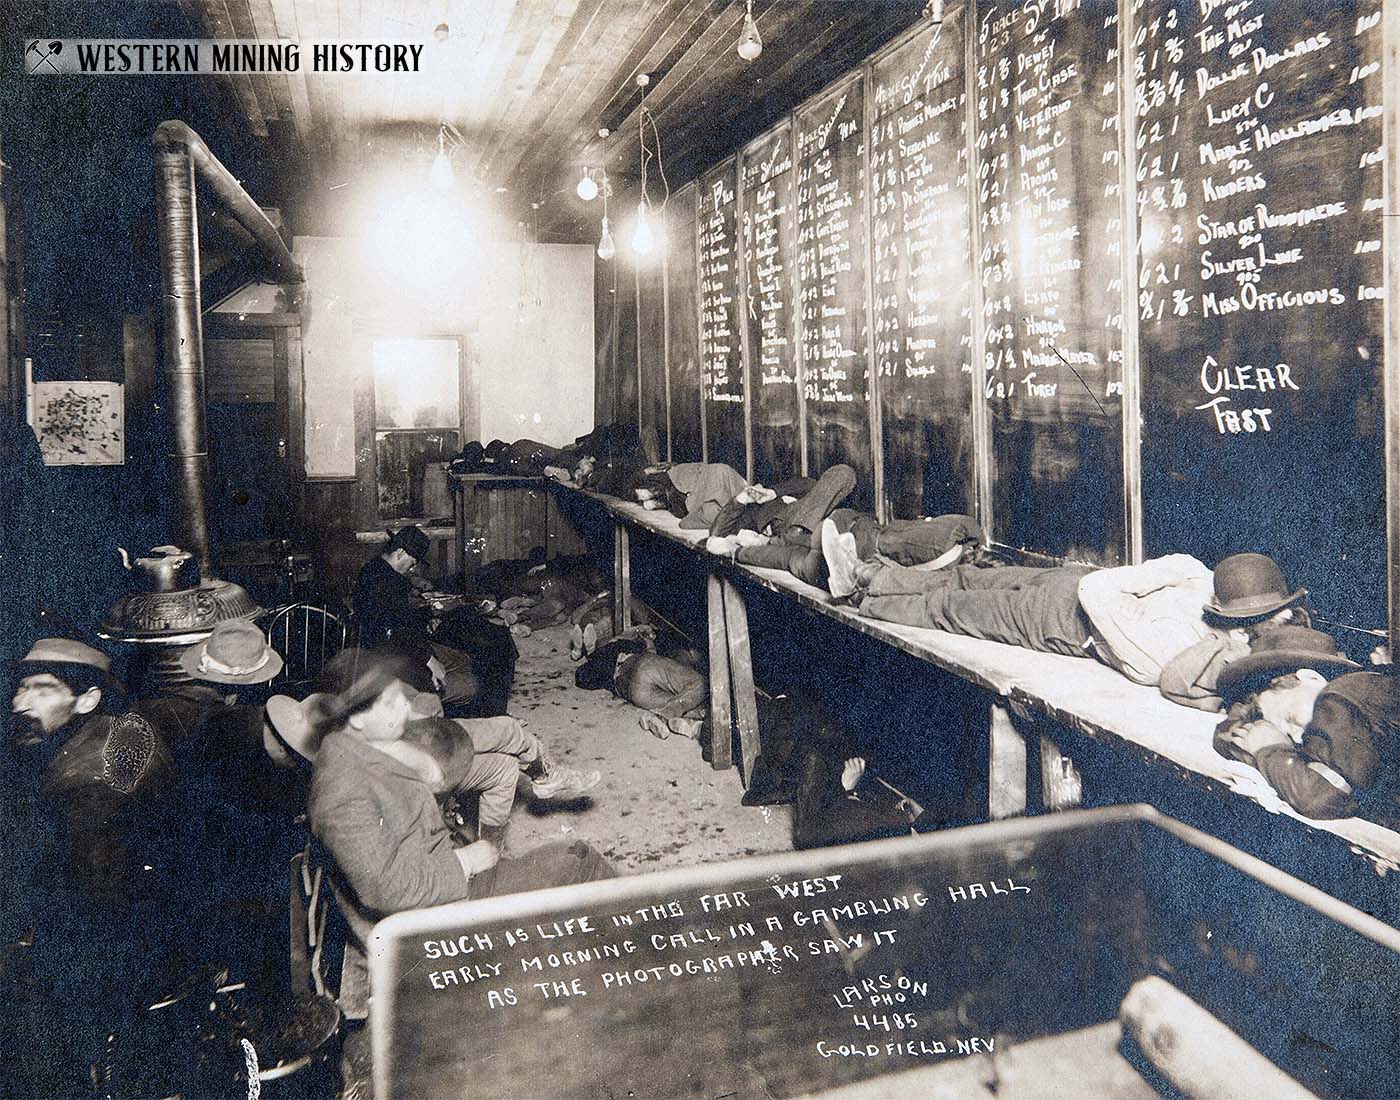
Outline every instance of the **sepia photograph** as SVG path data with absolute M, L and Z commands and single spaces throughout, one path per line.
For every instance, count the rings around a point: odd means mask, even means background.
M 1400 66 L 1400 0 L 0 0 L 0 660 L 11 705 L 0 745 L 0 1098 L 56 1100 L 1395 1100 L 1400 1091 L 1400 410 Z

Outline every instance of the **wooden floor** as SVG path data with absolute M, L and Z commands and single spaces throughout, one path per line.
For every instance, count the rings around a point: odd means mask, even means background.
M 584 838 L 606 854 L 621 873 L 647 872 L 791 849 L 791 809 L 787 806 L 750 808 L 739 805 L 743 790 L 737 770 L 715 771 L 702 757 L 699 743 L 674 736 L 662 741 L 639 727 L 641 711 L 604 691 L 584 691 L 574 686 L 575 663 L 570 660 L 568 626 L 547 628 L 517 642 L 521 652 L 509 709 L 567 765 L 604 771 L 602 783 L 581 802 L 549 808 L 518 798 L 508 835 L 508 854 L 548 840 Z

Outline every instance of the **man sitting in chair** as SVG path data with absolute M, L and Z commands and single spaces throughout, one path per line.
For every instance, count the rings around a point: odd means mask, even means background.
M 325 700 L 306 747 L 316 760 L 308 808 L 312 831 L 332 857 L 338 872 L 332 882 L 350 928 L 341 982 L 341 1006 L 348 1020 L 363 1020 L 367 1014 L 368 977 L 364 950 L 370 930 L 379 919 L 393 912 L 612 877 L 613 871 L 600 854 L 583 841 L 549 843 L 513 858 L 500 858 L 498 847 L 485 839 L 461 847 L 446 823 L 438 801 L 439 790 L 467 782 L 477 751 L 467 723 L 414 718 L 413 667 L 403 657 L 382 653 L 360 653 L 355 664 L 339 664 L 341 690 Z M 346 1039 L 345 1057 L 350 1073 L 358 1077 L 368 1056 L 363 1034 L 352 1031 Z M 550 780 L 546 762 L 538 757 L 525 771 L 539 776 L 536 789 Z
M 469 609 L 461 609 L 440 620 L 429 608 L 414 603 L 413 592 L 430 586 L 412 571 L 427 554 L 431 543 L 423 529 L 409 525 L 391 534 L 383 552 L 364 565 L 357 578 L 352 598 L 361 647 L 377 649 L 390 649 L 431 665 L 448 715 L 477 717 L 504 714 L 517 651 L 508 629 L 494 626 Z
M 16 684 L 11 703 L 13 731 L 0 770 L 0 841 L 7 854 L 5 877 L 11 904 L 3 907 L 4 990 L 0 992 L 0 1044 L 16 1044 L 0 1053 L 0 1093 L 7 1095 L 69 1095 L 101 1052 L 104 1037 L 117 1018 L 139 1006 L 139 997 L 163 979 L 158 970 L 171 934 L 169 899 L 177 850 L 172 838 L 173 759 L 163 737 L 143 716 L 111 705 L 121 695 L 107 656 L 89 645 L 66 639 L 40 638 L 12 669 Z M 27 946 L 33 981 L 19 985 L 9 967 Z

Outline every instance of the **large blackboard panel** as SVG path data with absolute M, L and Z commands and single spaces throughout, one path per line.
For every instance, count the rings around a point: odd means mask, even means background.
M 1323 614 L 1374 628 L 1386 623 L 1382 326 L 1381 4 L 1377 1 L 1280 0 L 1228 10 L 1155 0 L 1135 13 L 1142 30 L 1133 60 L 1139 69 L 1139 209 L 1145 542 L 1149 552 L 1188 551 L 1210 563 L 1235 550 L 1259 550 L 1276 557 L 1291 582 L 1306 585 Z
M 1114 1018 L 1120 1000 L 1158 943 L 1190 942 L 1189 915 L 1161 933 L 1142 907 L 1143 833 L 1129 818 L 1138 811 L 1117 808 L 1068 822 L 1066 814 L 924 837 L 777 855 L 475 901 L 396 915 L 377 926 L 372 966 L 376 1093 L 383 1100 L 460 1097 L 488 1100 L 534 1099 L 792 1097 L 865 1079 L 868 1097 L 942 1095 L 901 1086 L 912 1068 L 1003 1048 L 1009 1042 Z M 1166 848 L 1175 867 L 1192 854 L 1179 842 Z M 1196 891 L 1211 869 L 1193 861 Z M 1389 974 L 1378 949 L 1361 957 Z
M 595 425 L 612 424 L 616 419 L 618 381 L 617 374 L 617 350 L 616 345 L 617 321 L 616 268 L 612 262 L 595 259 L 594 337 L 595 343 Z
M 616 270 L 617 284 L 616 292 L 617 306 L 616 318 L 617 396 L 616 418 L 618 422 L 640 427 L 638 360 L 638 317 L 636 287 L 636 269 L 628 249 L 619 249 L 612 262 Z
M 638 357 L 640 395 L 641 438 L 648 458 L 653 462 L 665 459 L 666 431 L 666 403 L 665 318 L 663 260 L 659 249 L 640 259 L 637 267 Z
M 972 392 L 972 256 L 969 205 L 963 24 L 959 13 L 949 11 L 943 23 L 928 28 L 874 63 L 873 118 L 870 153 L 875 362 L 881 406 L 884 493 L 889 513 L 898 518 L 973 511 Z
M 1005 545 L 1112 564 L 1123 557 L 1123 493 L 1121 463 L 1121 308 L 1117 85 L 1117 10 L 1115 2 L 1010 5 L 985 1 L 977 4 L 974 114 L 979 162 L 977 215 L 981 238 L 982 327 L 992 428 L 993 539 Z
M 699 250 L 698 256 L 701 320 L 700 335 L 703 370 L 708 462 L 728 464 L 741 474 L 746 472 L 748 447 L 745 414 L 745 384 L 739 320 L 739 267 L 735 159 L 731 158 L 701 179 L 698 200 Z
M 797 111 L 797 211 L 802 364 L 807 424 L 808 468 L 815 475 L 840 462 L 852 466 L 858 483 L 848 502 L 851 506 L 871 511 L 874 505 L 872 441 L 869 421 L 870 387 L 868 360 L 863 78 L 843 83 Z
M 667 253 L 666 257 L 668 348 L 668 373 L 671 393 L 670 416 L 670 455 L 673 462 L 701 461 L 703 456 L 701 377 L 698 339 L 698 302 L 696 272 L 696 187 L 689 185 L 670 198 L 666 210 Z
M 793 286 L 796 225 L 794 195 L 791 126 L 787 122 L 745 149 L 739 159 L 742 183 L 740 237 L 746 278 L 742 320 L 747 329 L 750 364 L 754 479 L 770 485 L 802 472 L 798 360 L 794 330 L 796 297 Z

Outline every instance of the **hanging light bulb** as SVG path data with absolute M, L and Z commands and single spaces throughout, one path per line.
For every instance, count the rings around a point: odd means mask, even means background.
M 576 192 L 581 200 L 588 201 L 593 200 L 599 192 L 599 188 L 589 169 L 584 168 L 583 174 L 576 187 Z
M 605 261 L 613 258 L 616 250 L 609 229 L 608 219 L 606 215 L 602 218 L 602 234 L 596 250 L 598 257 Z
M 632 240 L 634 251 L 640 255 L 644 255 L 650 253 L 656 243 L 648 212 L 648 204 L 644 201 L 638 204 L 638 212 Z
M 453 185 L 453 172 L 450 161 L 445 148 L 445 136 L 441 128 L 438 135 L 439 141 L 439 148 L 430 168 L 430 182 L 435 189 L 441 192 L 447 192 Z
M 738 55 L 746 61 L 753 61 L 762 53 L 763 43 L 754 19 L 752 11 L 752 0 L 747 0 L 745 18 L 740 38 L 736 47 Z

